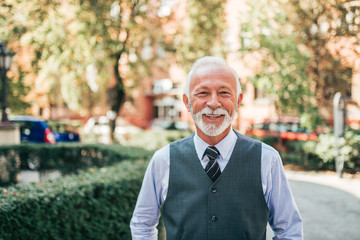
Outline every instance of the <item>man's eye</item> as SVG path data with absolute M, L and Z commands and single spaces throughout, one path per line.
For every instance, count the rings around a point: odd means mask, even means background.
M 231 93 L 226 91 L 223 91 L 219 93 L 222 95 L 231 95 Z
M 197 95 L 200 96 L 205 96 L 209 93 L 205 92 L 198 92 Z

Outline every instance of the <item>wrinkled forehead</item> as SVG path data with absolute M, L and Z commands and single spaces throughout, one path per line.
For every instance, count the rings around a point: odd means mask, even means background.
M 235 87 L 236 89 L 236 79 L 232 72 L 227 66 L 220 64 L 213 63 L 209 63 L 209 64 L 202 65 L 197 67 L 194 71 L 191 78 L 190 87 L 191 88 L 203 80 L 206 80 L 210 78 L 214 81 L 224 81 L 225 78 L 227 82 L 231 82 Z

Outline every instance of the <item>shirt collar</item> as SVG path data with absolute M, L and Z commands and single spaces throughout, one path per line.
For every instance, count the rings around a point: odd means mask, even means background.
M 221 141 L 217 144 L 214 146 L 219 150 L 221 157 L 220 155 L 220 159 L 228 159 L 229 157 L 230 151 L 232 148 L 233 144 L 235 144 L 237 137 L 235 133 L 232 128 L 231 129 L 227 136 Z M 209 145 L 199 137 L 197 133 L 195 131 L 194 142 L 195 148 L 199 159 L 202 160 L 203 155 L 206 149 Z

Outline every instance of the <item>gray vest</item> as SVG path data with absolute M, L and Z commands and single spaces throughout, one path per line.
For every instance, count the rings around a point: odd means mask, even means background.
M 167 239 L 172 240 L 206 240 L 265 240 L 269 211 L 264 198 L 261 179 L 261 143 L 236 133 L 238 137 L 234 150 L 226 167 L 218 179 L 213 183 L 205 172 L 197 156 L 193 140 L 193 135 L 170 144 L 170 171 L 168 192 L 162 210 L 162 214 L 165 224 Z

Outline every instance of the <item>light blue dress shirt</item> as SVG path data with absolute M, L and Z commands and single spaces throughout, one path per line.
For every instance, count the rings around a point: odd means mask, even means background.
M 261 169 L 262 184 L 265 200 L 269 209 L 269 223 L 274 232 L 274 239 L 298 240 L 303 239 L 303 230 L 301 218 L 283 169 L 281 158 L 276 150 L 262 142 Z M 158 223 L 160 215 L 160 207 L 165 201 L 168 189 L 170 157 L 170 147 L 168 145 L 155 152 L 147 168 L 130 225 L 133 240 L 142 239 L 157 239 L 158 233 L 156 227 Z M 234 149 L 237 138 L 236 134 L 231 130 L 227 136 L 215 146 L 219 150 L 220 154 L 217 159 L 222 172 L 227 164 Z M 205 150 L 209 145 L 205 142 L 195 133 L 194 140 L 194 145 L 199 159 L 204 169 L 209 160 L 207 156 L 202 157 Z

